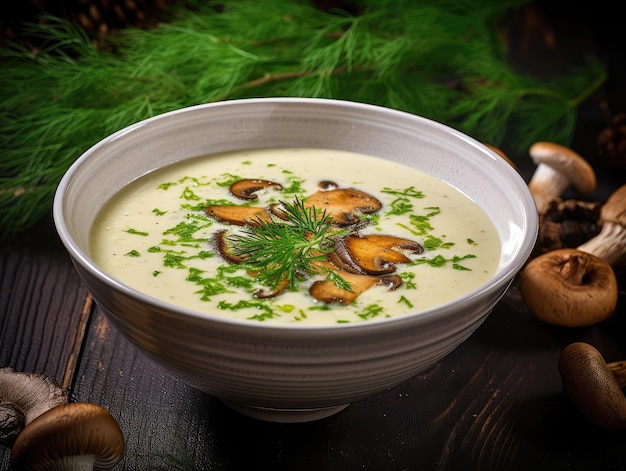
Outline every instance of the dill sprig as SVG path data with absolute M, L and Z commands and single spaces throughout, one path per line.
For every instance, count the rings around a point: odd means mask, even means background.
M 605 81 L 605 70 L 597 64 L 544 80 L 524 75 L 507 63 L 507 48 L 497 33 L 508 14 L 528 0 L 422 0 L 361 0 L 356 14 L 338 10 L 322 11 L 306 0 L 231 0 L 227 2 L 185 0 L 171 11 L 171 19 L 150 30 L 128 28 L 111 38 L 115 47 L 95 49 L 84 31 L 62 19 L 48 17 L 30 27 L 29 35 L 39 36 L 39 49 L 35 52 L 18 45 L 0 46 L 0 150 L 0 240 L 6 242 L 50 212 L 54 192 L 62 175 L 83 151 L 108 135 L 132 123 L 178 108 L 225 99 L 279 96 L 336 98 L 375 104 L 414 113 L 450 125 L 482 141 L 498 146 L 508 134 L 514 136 L 515 151 L 525 152 L 536 140 L 550 140 L 568 145 L 573 135 L 577 106 Z
M 250 271 L 255 273 L 259 282 L 274 289 L 281 283 L 286 282 L 291 290 L 301 280 L 314 273 L 313 261 L 325 260 L 325 255 L 334 248 L 331 236 L 332 232 L 332 217 L 311 207 L 307 208 L 302 200 L 296 198 L 293 203 L 281 202 L 281 209 L 286 221 L 269 222 L 260 220 L 257 224 L 247 226 L 239 233 L 228 236 L 229 250 L 235 255 L 245 259 L 245 264 Z

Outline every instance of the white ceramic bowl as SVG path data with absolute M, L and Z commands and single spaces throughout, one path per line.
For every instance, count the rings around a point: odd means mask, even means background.
M 434 365 L 475 331 L 503 295 L 531 252 L 538 231 L 537 211 L 525 182 L 511 166 L 481 143 L 447 126 L 411 114 L 359 103 L 318 99 L 268 98 L 220 102 L 177 110 L 131 125 L 91 147 L 71 166 L 60 183 L 54 200 L 54 218 L 57 231 L 81 277 L 116 329 L 152 359 L 189 384 L 219 398 L 243 414 L 271 421 L 294 422 L 324 418 L 359 400 L 399 384 Z M 373 322 L 316 327 L 299 327 L 233 321 L 172 306 L 136 291 L 103 272 L 90 257 L 89 234 L 96 213 L 115 193 L 136 178 L 156 168 L 201 155 L 225 151 L 271 147 L 301 147 L 326 148 L 360 152 L 407 164 L 446 180 L 481 205 L 493 221 L 501 238 L 502 248 L 498 270 L 490 281 L 450 303 L 420 312 Z

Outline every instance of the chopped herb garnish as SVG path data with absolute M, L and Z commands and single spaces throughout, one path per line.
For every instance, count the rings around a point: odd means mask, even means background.
M 414 185 L 403 190 L 394 190 L 390 188 L 386 187 L 381 190 L 382 193 L 387 193 L 389 194 L 405 196 L 420 199 L 426 197 L 421 191 L 415 190 Z
M 458 262 L 468 259 L 476 258 L 477 256 L 470 254 L 463 256 L 453 256 L 452 258 L 448 259 L 442 256 L 443 255 L 438 255 L 432 258 L 420 258 L 410 263 L 412 265 L 427 264 L 432 267 L 441 267 L 445 266 L 449 263 L 451 263 L 453 268 L 459 270 L 465 270 L 470 271 L 472 270 L 459 264 Z
M 143 236 L 147 236 L 150 234 L 147 232 L 139 231 L 131 228 L 124 231 L 130 234 L 138 235 Z
M 135 257 L 139 257 L 140 255 L 140 253 L 136 250 L 131 250 L 125 254 L 126 256 Z
M 312 262 L 325 260 L 325 254 L 332 250 L 333 245 L 329 235 L 331 231 L 331 218 L 324 213 L 320 213 L 313 207 L 307 208 L 302 201 L 297 198 L 293 204 L 282 202 L 282 209 L 286 222 L 271 222 L 259 221 L 258 225 L 246 226 L 241 233 L 229 236 L 232 254 L 245 259 L 245 265 L 258 274 L 258 278 L 261 283 L 274 289 L 281 282 L 287 282 L 291 290 L 304 278 L 316 272 Z
M 357 313 L 357 316 L 364 320 L 368 320 L 381 315 L 384 314 L 384 308 L 376 304 L 372 304 L 365 307 L 362 311 Z
M 405 296 L 401 296 L 398 302 L 399 303 L 403 303 L 409 307 L 409 308 L 413 308 L 414 306 Z
M 217 307 L 220 309 L 225 309 L 233 311 L 238 311 L 242 309 L 255 308 L 262 312 L 249 317 L 246 319 L 262 321 L 270 319 L 276 316 L 274 312 L 267 304 L 260 301 L 251 301 L 241 300 L 234 304 L 230 303 L 226 301 L 220 301 Z
M 399 275 L 403 282 L 404 287 L 407 289 L 417 289 L 417 286 L 414 281 L 415 275 L 415 273 L 411 272 L 401 272 L 403 273 L 399 273 Z

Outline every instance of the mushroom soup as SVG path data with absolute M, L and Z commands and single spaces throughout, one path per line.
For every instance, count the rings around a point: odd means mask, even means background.
M 500 240 L 494 225 L 482 209 L 454 187 L 419 170 L 379 158 L 343 151 L 311 149 L 263 149 L 219 154 L 185 161 L 151 172 L 128 185 L 103 208 L 92 227 L 90 244 L 93 257 L 105 271 L 126 284 L 163 301 L 214 315 L 265 322 L 319 325 L 370 321 L 421 310 L 445 303 L 483 284 L 494 274 L 500 259 Z

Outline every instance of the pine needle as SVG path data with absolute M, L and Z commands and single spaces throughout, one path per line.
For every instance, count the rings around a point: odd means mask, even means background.
M 318 10 L 305 0 L 232 0 L 228 2 L 189 1 L 174 12 L 170 21 L 150 30 L 122 29 L 111 49 L 95 50 L 86 33 L 62 19 L 47 17 L 41 24 L 31 25 L 29 33 L 43 41 L 36 53 L 15 45 L 0 48 L 0 149 L 0 240 L 8 241 L 50 212 L 54 192 L 62 175 L 82 152 L 111 133 L 140 120 L 181 107 L 227 99 L 280 96 L 337 98 L 376 104 L 414 113 L 448 124 L 480 140 L 498 146 L 507 135 L 515 133 L 518 150 L 525 151 L 534 140 L 550 140 L 568 144 L 575 126 L 577 106 L 605 81 L 605 70 L 596 64 L 546 82 L 520 74 L 506 63 L 506 48 L 498 38 L 498 28 L 506 14 L 527 1 L 434 0 L 418 2 L 407 0 L 362 0 L 358 14 Z

